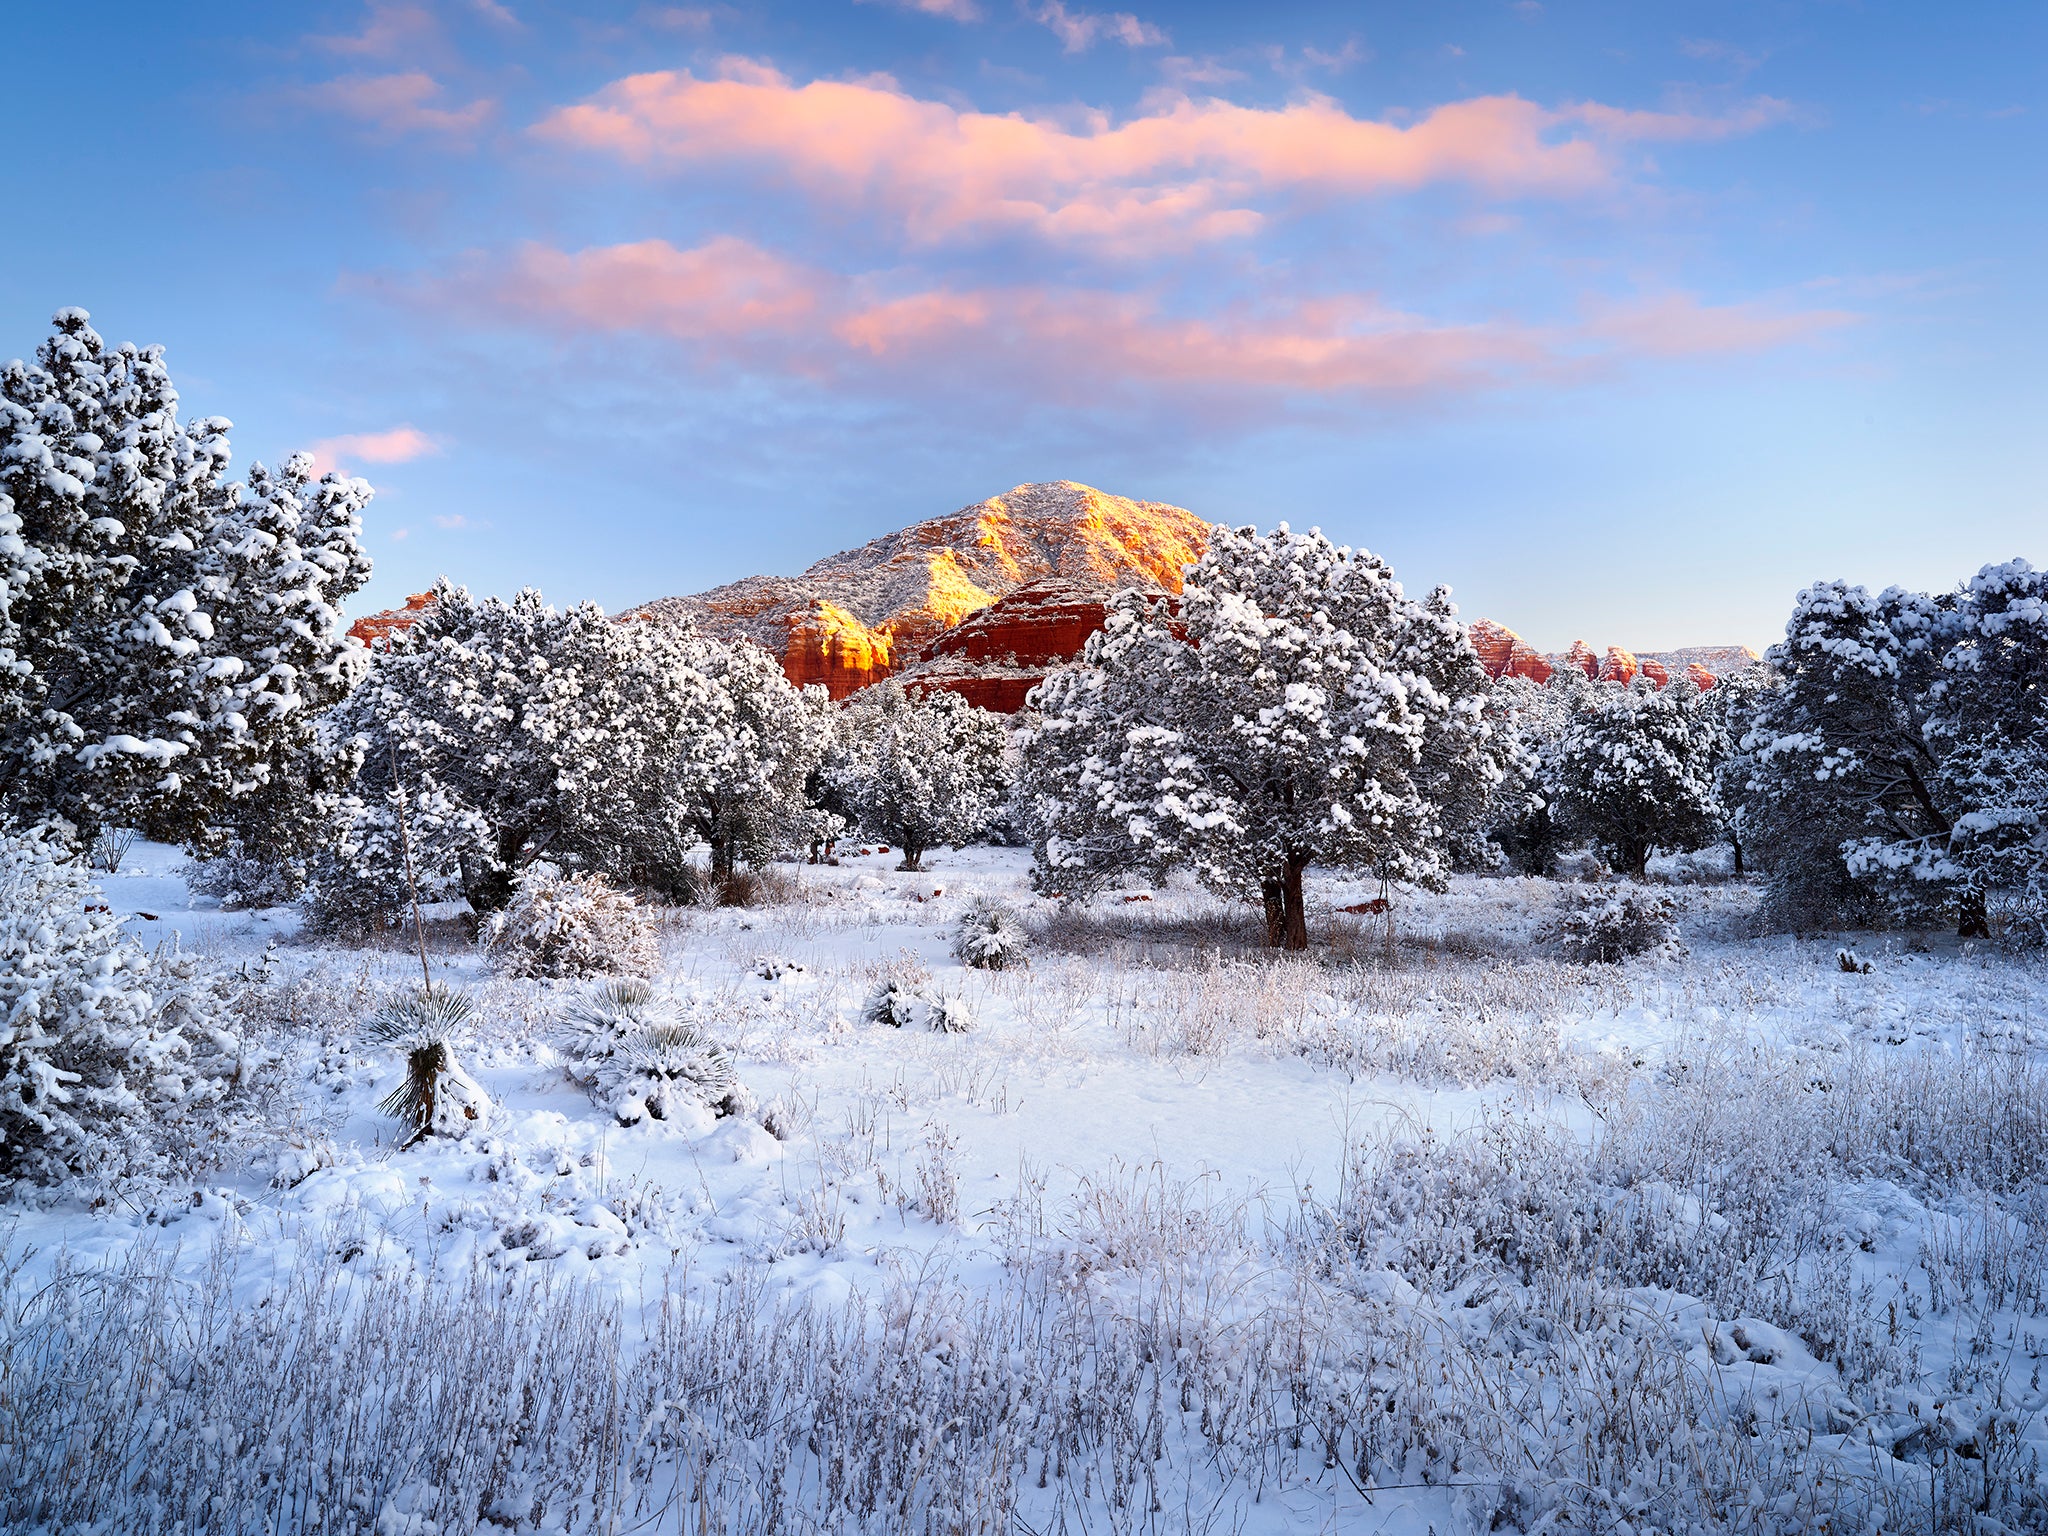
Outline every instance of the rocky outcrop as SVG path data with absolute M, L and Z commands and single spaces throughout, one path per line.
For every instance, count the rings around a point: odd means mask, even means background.
M 1551 662 L 1514 632 L 1490 620 L 1480 619 L 1469 624 L 1468 632 L 1478 657 L 1489 673 L 1496 678 L 1510 675 L 1524 677 L 1540 684 L 1547 682 L 1554 669 Z
M 357 619 L 349 627 L 348 636 L 373 649 L 389 643 L 391 636 L 410 628 L 435 598 L 432 592 L 409 595 L 403 607 L 384 611 Z
M 980 707 L 1009 714 L 1022 707 L 1029 692 L 1051 670 L 1073 659 L 1106 620 L 1111 595 L 1105 589 L 1058 578 L 1027 583 L 924 644 L 903 672 L 906 687 L 940 687 L 954 691 Z
M 1661 688 L 1681 674 L 1703 689 L 1713 687 L 1720 676 L 1757 662 L 1758 653 L 1744 646 L 1691 647 L 1675 651 L 1634 653 L 1620 646 L 1608 646 L 1603 656 L 1582 640 L 1576 641 L 1564 652 L 1545 655 L 1534 650 L 1513 631 L 1490 620 L 1473 620 L 1468 631 L 1479 659 L 1493 677 L 1519 676 L 1546 683 L 1555 669 L 1571 665 L 1597 680 L 1626 684 L 1641 676 Z
M 1079 650 L 1081 614 L 1054 612 L 1074 594 L 1046 593 L 1004 614 L 1001 625 L 1021 625 L 1018 650 L 998 631 L 978 630 L 964 645 L 991 648 L 986 658 L 961 649 L 924 656 L 925 649 L 989 606 L 1034 583 L 1069 582 L 1077 592 L 1103 594 L 1128 585 L 1178 592 L 1183 571 L 1203 553 L 1211 524 L 1180 507 L 1113 496 L 1073 482 L 1033 483 L 819 561 L 796 578 L 753 577 L 697 595 L 659 599 L 630 612 L 642 616 L 689 615 L 708 634 L 752 638 L 781 656 L 786 674 L 797 683 L 822 683 L 836 699 L 918 663 L 959 691 L 1022 700 L 1015 683 L 1031 673 L 1040 635 L 1065 634 Z M 1014 648 L 1020 660 L 1014 669 L 1004 660 Z

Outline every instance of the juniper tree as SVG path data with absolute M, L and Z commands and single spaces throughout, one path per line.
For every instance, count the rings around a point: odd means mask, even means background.
M 1552 773 L 1556 808 L 1573 831 L 1593 839 L 1621 866 L 1640 879 L 1653 849 L 1684 850 L 1700 847 L 1717 835 L 1723 814 L 1715 790 L 1716 767 L 1726 754 L 1726 739 L 1713 713 L 1703 706 L 1698 688 L 1682 679 L 1659 690 L 1645 683 L 1603 689 L 1592 708 L 1578 712 L 1557 747 Z
M 944 689 L 912 694 L 899 683 L 887 682 L 861 691 L 848 706 L 840 728 L 848 753 L 839 775 L 839 786 L 860 827 L 902 849 L 901 870 L 918 871 L 924 854 L 942 842 L 957 847 L 979 836 L 1003 804 L 1009 788 L 1004 761 L 1007 733 L 1003 719 Z
M 1187 866 L 1213 888 L 1260 902 L 1274 947 L 1307 947 L 1304 872 L 1315 863 L 1371 870 L 1391 878 L 1431 878 L 1441 870 L 1462 810 L 1448 814 L 1436 797 L 1498 773 L 1485 751 L 1489 733 L 1474 689 L 1484 672 L 1461 664 L 1462 630 L 1445 623 L 1447 600 L 1410 601 L 1380 558 L 1280 526 L 1273 534 L 1219 528 L 1187 579 L 1177 608 L 1127 594 L 1084 652 L 1079 672 L 1042 685 L 1027 754 L 1041 884 L 1084 886 L 1114 868 Z
M 34 360 L 0 367 L 0 794 L 17 820 L 56 819 L 88 837 L 102 825 L 139 825 L 158 836 L 208 846 L 237 806 L 294 767 L 310 740 L 309 721 L 353 682 L 359 650 L 347 640 L 340 606 L 370 574 L 360 541 L 360 512 L 372 493 L 363 481 L 331 476 L 310 484 L 308 460 L 292 459 L 275 475 L 257 464 L 245 485 L 229 480 L 228 421 L 214 416 L 184 423 L 161 348 L 108 347 L 80 309 L 64 309 Z

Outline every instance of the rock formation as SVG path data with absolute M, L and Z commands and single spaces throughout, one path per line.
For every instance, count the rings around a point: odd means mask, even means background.
M 410 628 L 433 601 L 433 592 L 410 594 L 402 608 L 387 610 L 357 619 L 349 627 L 348 636 L 373 649 L 387 643 L 392 635 Z
M 755 576 L 692 596 L 661 598 L 619 614 L 621 620 L 688 616 L 709 635 L 756 640 L 780 657 L 792 682 L 823 684 L 835 700 L 894 675 L 916 688 L 947 688 L 988 709 L 1013 713 L 1050 670 L 1074 658 L 1104 621 L 1112 594 L 1125 587 L 1177 595 L 1184 570 L 1202 555 L 1212 525 L 1180 507 L 1113 496 L 1072 481 L 1033 483 L 819 561 L 797 577 Z M 1490 674 L 1546 682 L 1558 667 L 1575 666 L 1589 677 L 1625 683 L 1641 675 L 1660 687 L 1682 674 L 1702 687 L 1758 658 L 1747 647 L 1723 646 L 1644 654 L 1609 645 L 1603 655 L 1581 639 L 1563 653 L 1542 654 L 1505 626 L 1480 618 L 1468 627 L 1476 653 Z M 414 623 L 433 595 L 421 592 L 398 608 L 356 620 L 350 634 L 374 648 Z
M 1101 621 L 1108 591 L 1129 585 L 1178 592 L 1182 573 L 1205 549 L 1210 524 L 1180 507 L 1113 496 L 1074 482 L 1033 483 L 819 561 L 797 578 L 752 577 L 693 596 L 658 599 L 630 612 L 638 616 L 688 615 L 711 635 L 752 638 L 778 654 L 793 682 L 824 684 L 835 699 L 918 663 L 936 685 L 1021 701 L 1018 680 L 1039 678 L 1056 657 L 1045 637 L 1059 634 L 1074 650 Z M 974 630 L 954 648 L 925 657 L 924 649 L 1018 589 L 1051 581 L 1069 588 L 1047 589 Z
M 1620 646 L 1609 646 L 1601 656 L 1585 640 L 1574 641 L 1567 651 L 1545 655 L 1536 651 L 1509 628 L 1481 618 L 1470 623 L 1469 632 L 1478 657 L 1492 677 L 1523 676 L 1542 684 L 1559 667 L 1574 666 L 1593 679 L 1627 684 L 1640 675 L 1662 689 L 1675 675 L 1684 675 L 1702 689 L 1713 687 L 1720 676 L 1758 661 L 1757 653 L 1745 646 L 1690 647 L 1674 651 L 1634 653 Z

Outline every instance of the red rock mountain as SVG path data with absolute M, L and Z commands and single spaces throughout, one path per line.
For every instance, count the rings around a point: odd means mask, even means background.
M 819 561 L 796 577 L 754 576 L 693 596 L 660 598 L 619 615 L 622 619 L 687 616 L 713 636 L 753 639 L 781 657 L 786 675 L 799 684 L 822 683 L 835 699 L 894 675 L 915 686 L 945 687 L 992 711 L 1014 712 L 1048 671 L 1072 659 L 1103 622 L 1114 591 L 1128 587 L 1178 594 L 1183 572 L 1206 548 L 1212 525 L 1182 507 L 1113 496 L 1071 481 L 1030 484 Z M 1506 627 L 1481 618 L 1469 626 L 1475 648 L 1490 673 L 1546 680 L 1557 667 L 1575 665 L 1592 677 L 1625 682 L 1644 674 L 1660 685 L 1688 674 L 1703 686 L 1757 659 L 1747 647 L 1725 646 L 1638 654 L 1610 645 L 1603 655 L 1581 640 L 1564 653 L 1541 654 Z M 373 646 L 414 622 L 432 594 L 418 594 L 402 608 L 359 619 L 350 632 Z
M 636 616 L 688 615 L 710 634 L 754 639 L 782 657 L 786 674 L 797 683 L 823 683 L 835 699 L 892 675 L 913 673 L 993 708 L 1014 709 L 1050 667 L 1068 659 L 1103 621 L 1109 594 L 1126 586 L 1178 592 L 1182 573 L 1205 549 L 1211 525 L 1184 508 L 1114 496 L 1071 481 L 1033 483 L 819 561 L 797 577 L 754 576 L 693 596 L 658 599 L 629 612 Z

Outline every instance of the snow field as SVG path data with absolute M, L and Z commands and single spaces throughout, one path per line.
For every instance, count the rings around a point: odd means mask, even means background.
M 1871 973 L 1842 972 L 1835 941 L 1745 938 L 1745 886 L 1685 887 L 1684 958 L 1610 967 L 1561 964 L 1539 940 L 1561 888 L 1543 880 L 1458 880 L 1444 895 L 1398 893 L 1389 963 L 1383 918 L 1340 913 L 1378 888 L 1316 880 L 1310 959 L 1257 957 L 1252 919 L 1189 889 L 1113 891 L 1076 916 L 1031 899 L 1019 851 L 939 852 L 914 876 L 881 854 L 799 871 L 797 900 L 773 908 L 666 910 L 659 982 L 732 1053 L 758 1111 L 622 1127 L 565 1078 L 553 1023 L 579 984 L 498 976 L 475 951 L 437 934 L 435 975 L 469 987 L 484 1021 L 460 1057 L 496 1104 L 481 1130 L 400 1151 L 377 1105 L 404 1067 L 357 1032 L 417 958 L 296 943 L 289 913 L 221 914 L 185 893 L 171 851 L 139 846 L 107 895 L 143 939 L 165 931 L 253 974 L 247 1023 L 275 1054 L 278 1087 L 259 1122 L 229 1127 L 202 1177 L 10 1212 L 0 1517 L 20 1530 L 1198 1531 L 2041 1529 L 2048 1199 L 2048 991 L 2041 965 L 1942 942 L 1858 941 Z M 955 919 L 977 897 L 1009 904 L 1033 932 L 1028 967 L 983 972 L 953 958 Z M 867 997 L 888 979 L 968 1005 L 967 1034 L 861 1022 Z

